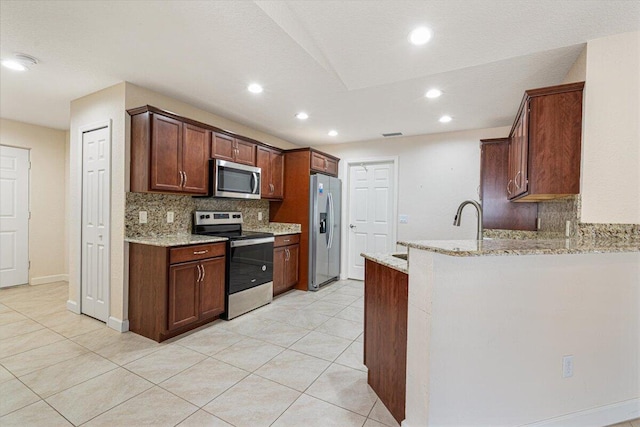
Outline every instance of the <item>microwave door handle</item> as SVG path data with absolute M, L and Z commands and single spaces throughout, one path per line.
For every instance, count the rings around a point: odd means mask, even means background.
M 252 190 L 252 194 L 257 194 L 258 181 L 258 177 L 256 172 L 253 172 L 252 175 L 253 186 Z

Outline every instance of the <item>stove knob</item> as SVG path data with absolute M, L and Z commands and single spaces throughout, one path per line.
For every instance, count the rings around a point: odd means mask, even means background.
M 207 213 L 206 218 L 209 219 L 210 217 L 209 213 L 208 215 Z
M 205 217 L 205 215 L 200 215 L 200 219 L 204 219 Z

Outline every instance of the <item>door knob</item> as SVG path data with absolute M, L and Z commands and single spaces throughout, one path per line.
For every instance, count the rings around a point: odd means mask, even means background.
M 351 224 L 348 226 L 352 229 L 356 228 L 356 226 L 352 224 Z

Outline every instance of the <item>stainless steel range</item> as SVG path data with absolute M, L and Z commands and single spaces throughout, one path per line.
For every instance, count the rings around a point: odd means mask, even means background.
M 193 230 L 194 234 L 227 237 L 229 240 L 227 244 L 225 296 L 227 309 L 222 318 L 229 320 L 271 302 L 273 295 L 273 253 L 274 237 L 273 233 L 250 232 L 242 230 L 242 212 L 227 212 L 197 211 L 194 213 Z

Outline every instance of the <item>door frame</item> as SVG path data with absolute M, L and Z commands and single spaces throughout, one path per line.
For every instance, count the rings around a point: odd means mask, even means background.
M 32 282 L 31 271 L 31 260 L 30 262 L 31 255 L 30 250 L 31 248 L 29 240 L 30 239 L 30 235 L 32 207 L 32 199 L 31 201 L 32 193 L 31 189 L 32 183 L 31 156 L 31 147 L 18 146 L 9 144 L 2 143 L 1 145 L 5 147 L 11 148 L 20 149 L 27 151 L 28 157 L 27 189 L 27 208 L 28 212 L 27 231 L 26 239 L 27 251 L 27 258 L 28 262 L 27 271 L 27 281 L 26 285 L 30 286 L 34 284 Z
M 398 214 L 398 209 L 399 169 L 398 171 L 399 156 L 382 156 L 378 157 L 368 157 L 345 159 L 339 169 L 346 187 L 342 194 L 342 201 L 344 208 L 341 213 L 342 219 L 342 231 L 341 246 L 346 249 L 341 255 L 340 280 L 348 279 L 348 262 L 350 250 L 349 243 L 349 228 L 350 206 L 349 202 L 350 196 L 350 175 L 349 171 L 351 166 L 376 164 L 379 163 L 392 163 L 394 168 L 393 173 L 393 183 L 392 187 L 394 194 L 392 211 L 393 219 L 392 233 L 391 237 L 394 242 L 397 242 L 397 232 L 398 226 L 397 222 Z
M 81 220 L 71 226 L 76 230 L 78 238 L 74 243 L 78 254 L 79 268 L 76 268 L 74 273 L 75 291 L 77 302 L 67 301 L 67 309 L 77 314 L 82 314 L 82 302 L 83 298 L 82 291 L 82 238 L 83 232 L 82 225 L 83 187 L 84 189 L 83 174 L 83 134 L 92 131 L 107 128 L 108 132 L 109 150 L 109 180 L 108 184 L 109 204 L 110 215 L 109 216 L 109 235 L 111 232 L 111 223 L 112 217 L 111 213 L 112 201 L 111 197 L 112 191 L 112 143 L 113 139 L 112 130 L 112 119 L 96 122 L 78 127 L 78 146 L 79 154 L 75 165 L 74 166 L 79 177 L 80 184 L 75 195 L 79 201 L 78 207 L 79 213 L 77 217 Z M 111 296 L 111 250 L 113 241 L 110 234 L 109 238 L 109 249 L 107 254 L 109 270 L 109 284 L 105 299 L 106 303 L 109 308 L 109 317 L 111 312 L 110 308 Z

